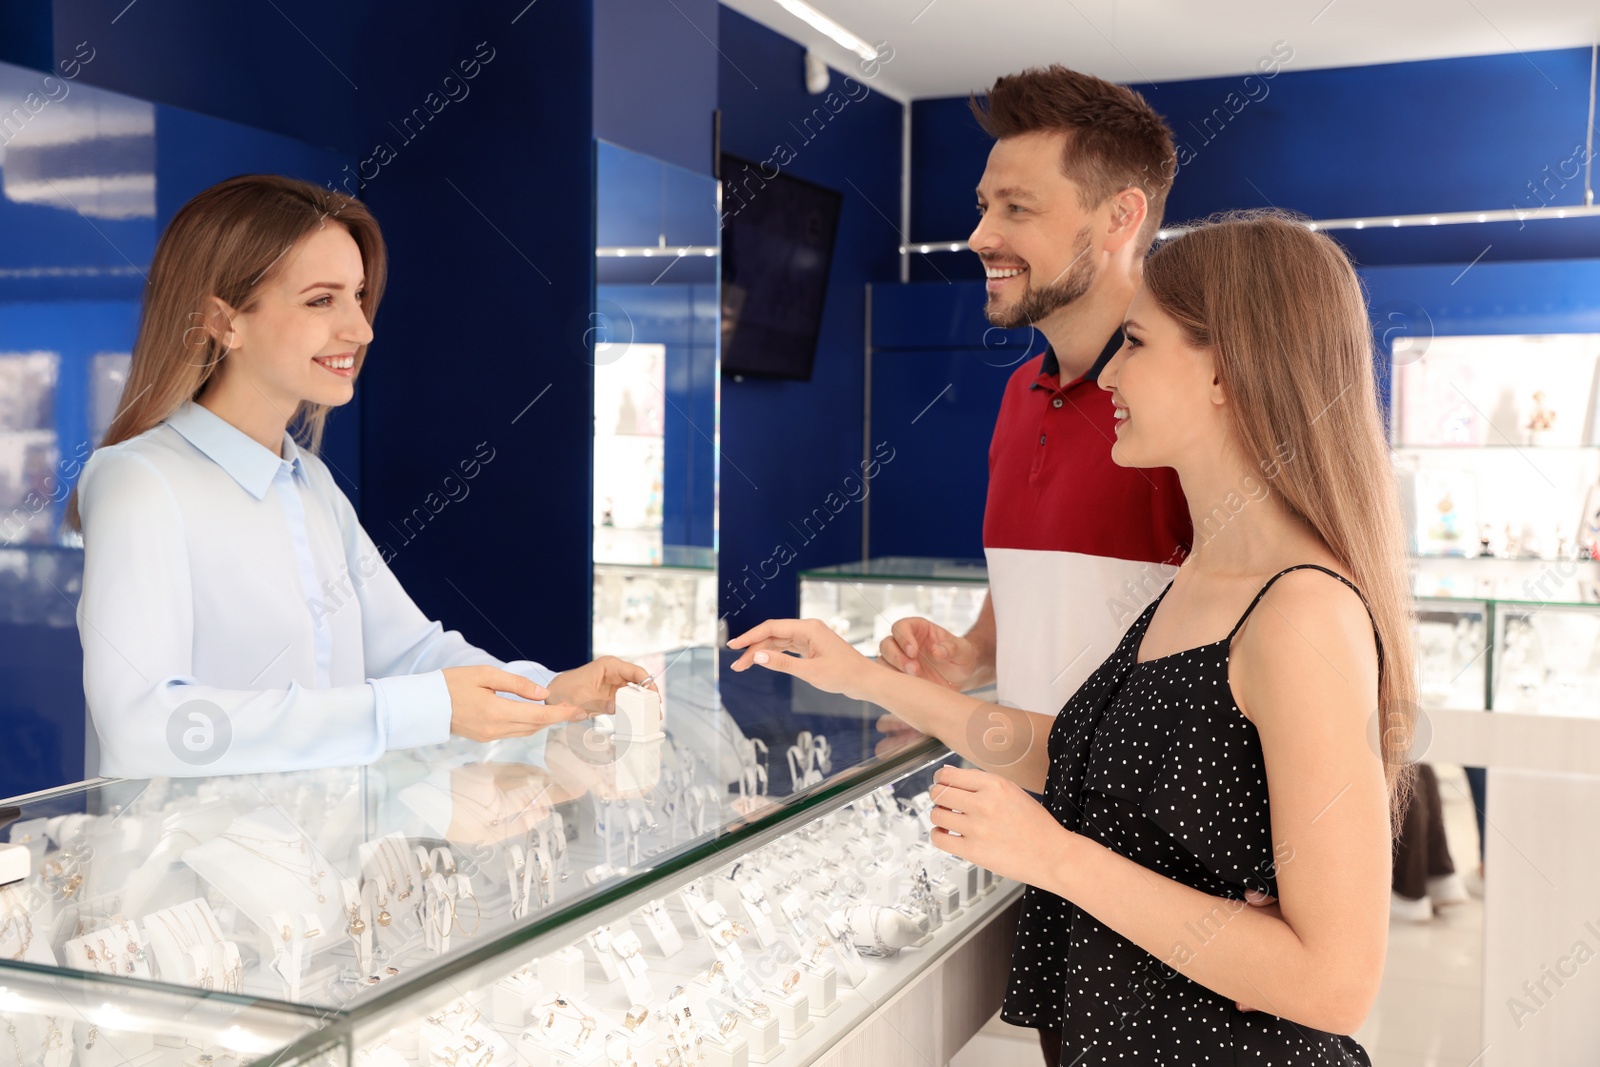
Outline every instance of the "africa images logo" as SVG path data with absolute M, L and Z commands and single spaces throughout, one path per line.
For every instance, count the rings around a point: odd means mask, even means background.
M 225 711 L 215 703 L 204 699 L 195 699 L 183 703 L 172 712 L 167 723 L 166 733 L 169 750 L 180 760 L 193 766 L 204 766 L 214 763 L 228 751 L 232 739 L 231 720 Z

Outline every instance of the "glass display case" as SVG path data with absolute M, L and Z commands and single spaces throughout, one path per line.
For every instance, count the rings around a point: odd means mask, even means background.
M 697 645 L 709 647 L 717 642 L 716 569 L 708 551 L 692 550 L 703 558 L 698 566 L 637 566 L 596 562 L 594 568 L 592 649 L 595 655 L 609 654 L 625 658 Z
M 955 634 L 964 634 L 977 619 L 988 589 L 987 568 L 983 560 L 884 557 L 808 570 L 799 575 L 800 616 L 821 619 L 864 654 L 876 655 L 881 641 L 888 636 L 893 623 L 907 617 L 925 617 Z
M 1584 334 L 1436 336 L 1422 352 L 1397 351 L 1392 358 L 1394 462 L 1410 535 L 1422 702 L 1425 707 L 1480 708 L 1543 714 L 1590 715 L 1599 707 L 1588 681 L 1591 661 L 1600 664 L 1600 428 L 1596 424 L 1596 399 L 1600 384 L 1600 336 Z
M 10 882 L 0 893 L 0 1056 L 43 1067 L 214 1067 L 268 1061 L 392 1067 L 508 1067 L 513 1064 L 809 1064 L 933 962 L 1009 903 L 1020 889 L 928 844 L 929 774 L 950 752 L 930 738 L 861 740 L 848 728 L 831 738 L 793 729 L 780 701 L 729 712 L 717 695 L 718 652 L 697 648 L 652 663 L 662 695 L 625 688 L 616 715 L 547 731 L 527 740 L 392 752 L 374 765 L 269 775 L 140 781 L 100 780 L 7 802 L 0 870 Z

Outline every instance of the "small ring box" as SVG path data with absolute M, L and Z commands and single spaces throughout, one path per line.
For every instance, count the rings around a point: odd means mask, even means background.
M 619 721 L 616 733 L 634 742 L 657 740 L 664 736 L 664 719 L 660 695 L 656 691 L 631 683 L 617 690 L 615 701 Z
M 0 887 L 25 880 L 31 873 L 31 854 L 28 848 L 20 844 L 0 843 Z

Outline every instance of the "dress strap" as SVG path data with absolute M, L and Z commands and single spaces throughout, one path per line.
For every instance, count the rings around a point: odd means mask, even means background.
M 1226 639 L 1229 643 L 1276 580 L 1286 574 L 1301 569 L 1315 569 L 1329 575 L 1349 587 L 1361 600 L 1369 615 L 1369 621 L 1372 621 L 1374 637 L 1377 646 L 1378 664 L 1381 673 L 1383 662 L 1383 649 L 1375 621 L 1372 616 L 1371 609 L 1360 590 L 1345 577 L 1330 569 L 1316 564 L 1300 564 L 1285 569 L 1268 580 L 1242 615 Z

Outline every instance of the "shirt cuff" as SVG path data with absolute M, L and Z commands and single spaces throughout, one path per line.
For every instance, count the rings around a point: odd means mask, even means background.
M 426 673 L 370 679 L 369 684 L 375 689 L 377 719 L 384 731 L 385 749 L 403 749 L 444 743 L 450 738 L 451 698 L 441 670 Z

